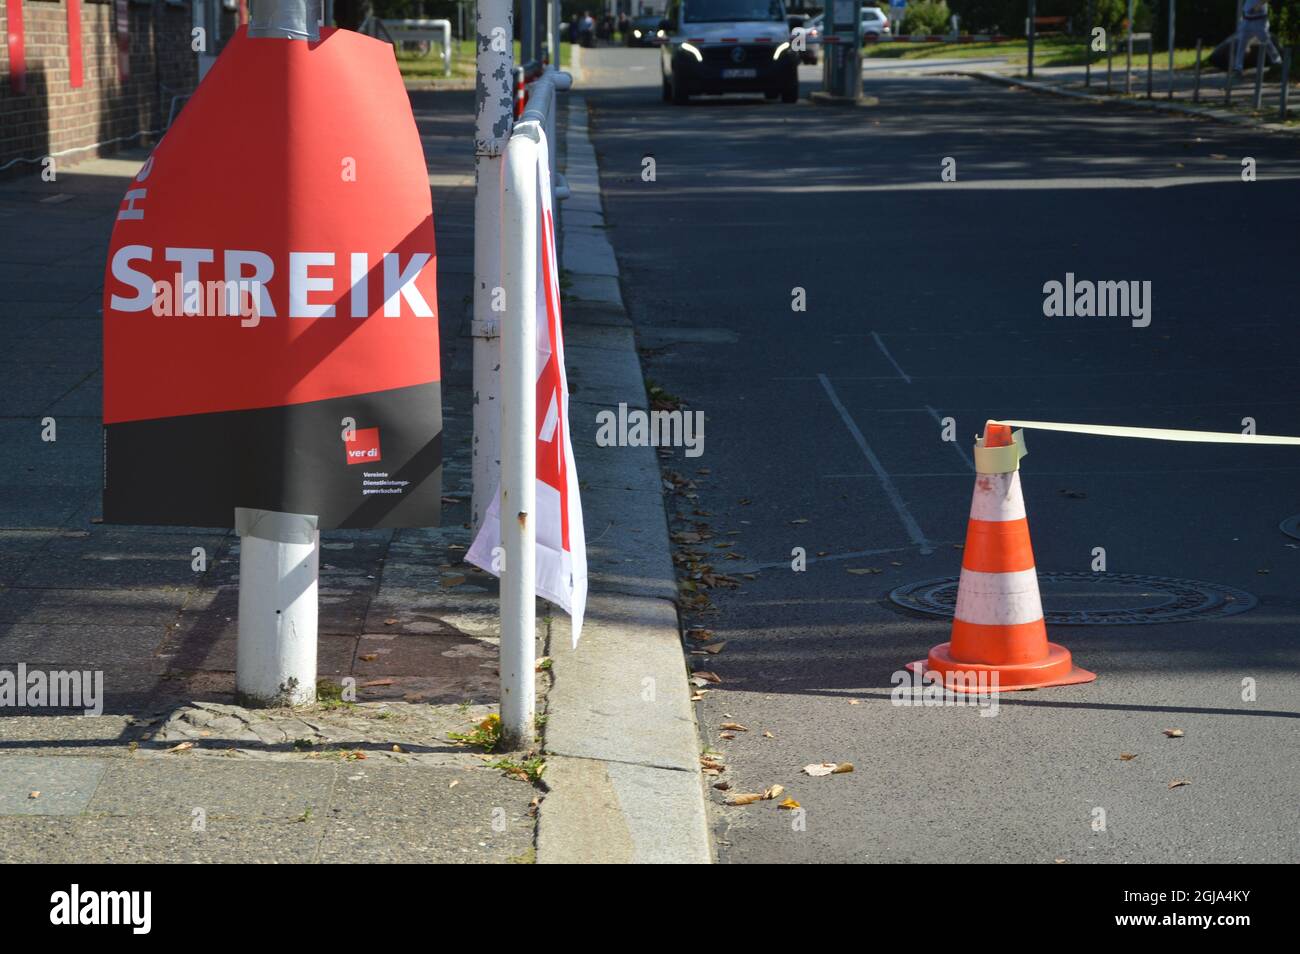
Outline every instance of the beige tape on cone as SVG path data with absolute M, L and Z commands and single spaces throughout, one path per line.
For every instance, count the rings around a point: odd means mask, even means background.
M 990 448 L 984 446 L 984 436 L 977 437 L 973 455 L 976 472 L 982 474 L 996 474 L 1011 473 L 1019 470 L 1019 460 L 1027 454 L 1022 430 L 1013 431 L 1011 445 Z
M 1279 445 L 1300 445 L 1300 437 L 1250 434 L 1120 426 L 1050 422 L 1012 420 L 1003 420 L 995 423 L 1016 427 L 1103 436 L 1186 442 L 1240 444 Z M 978 446 L 977 442 L 977 471 L 984 472 L 978 465 Z M 1011 448 L 995 448 L 994 450 L 1011 450 Z

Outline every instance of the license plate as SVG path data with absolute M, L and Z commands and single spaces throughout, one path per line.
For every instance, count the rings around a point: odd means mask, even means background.
M 728 68 L 722 70 L 722 78 L 727 79 L 749 79 L 756 78 L 757 72 L 756 68 Z

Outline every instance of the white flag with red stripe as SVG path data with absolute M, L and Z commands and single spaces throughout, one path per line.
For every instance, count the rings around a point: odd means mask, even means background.
M 565 370 L 559 290 L 547 141 L 543 135 L 539 146 L 538 187 L 540 199 L 537 303 L 546 305 L 537 309 L 537 360 L 536 409 L 537 413 L 536 482 L 536 587 L 538 594 L 570 613 L 573 645 L 577 644 L 581 632 L 588 586 L 584 527 L 573 451 L 568 425 L 569 397 Z M 491 551 L 501 543 L 498 487 L 479 533 L 466 556 L 468 561 L 495 575 Z

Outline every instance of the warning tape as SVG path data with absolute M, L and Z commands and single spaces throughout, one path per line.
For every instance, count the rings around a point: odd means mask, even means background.
M 1015 427 L 1101 436 L 1134 438 L 1169 441 L 1207 443 L 1280 445 L 1300 445 L 1300 437 L 1186 430 L 1121 426 L 1016 420 L 1004 420 L 991 422 Z

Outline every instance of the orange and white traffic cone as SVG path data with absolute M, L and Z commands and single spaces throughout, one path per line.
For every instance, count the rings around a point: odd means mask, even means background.
M 1022 432 L 1011 433 L 1011 426 L 988 423 L 983 437 L 977 439 L 974 456 L 977 472 L 950 641 L 932 648 L 927 659 L 907 665 L 913 673 L 935 673 L 951 691 L 981 692 L 1078 684 L 1096 680 L 1096 674 L 1075 667 L 1069 650 L 1048 641 L 1018 471 L 1024 448 Z

